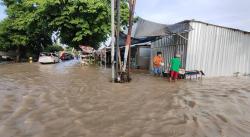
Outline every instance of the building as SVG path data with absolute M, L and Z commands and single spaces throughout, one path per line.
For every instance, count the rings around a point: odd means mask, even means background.
M 140 18 L 138 20 L 133 26 L 132 37 L 132 54 L 131 67 L 148 68 L 151 70 L 153 65 L 152 61 L 157 52 L 161 51 L 165 60 L 165 64 L 164 69 L 169 69 L 169 63 L 176 53 L 181 54 L 182 66 L 185 69 L 189 71 L 196 70 L 201 70 L 205 73 L 207 77 L 222 76 L 231 76 L 235 74 L 250 75 L 250 32 L 216 25 L 193 20 L 186 20 L 175 24 L 169 25 L 161 24 L 153 22 Z M 119 44 L 121 48 L 125 46 L 126 30 L 120 37 Z M 142 44 L 147 43 L 146 47 Z M 121 49 L 121 55 L 123 52 Z
M 187 70 L 203 70 L 207 77 L 220 76 L 231 76 L 236 73 L 239 73 L 243 75 L 250 75 L 250 32 L 240 30 L 211 24 L 203 22 L 191 20 L 187 20 L 173 25 L 168 25 L 166 26 L 169 30 L 171 32 L 164 36 L 163 35 L 157 40 L 152 42 L 151 49 L 151 59 L 155 55 L 157 51 L 161 51 L 165 59 L 165 69 L 168 69 L 168 65 L 170 60 L 176 53 L 180 53 L 182 56 L 182 61 L 183 67 Z M 151 66 L 152 68 L 152 61 Z

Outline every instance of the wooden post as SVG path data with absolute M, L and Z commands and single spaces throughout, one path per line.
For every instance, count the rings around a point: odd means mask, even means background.
M 131 54 L 131 36 L 133 24 L 134 11 L 135 7 L 136 0 L 130 0 L 129 3 L 130 12 L 129 13 L 129 25 L 127 37 L 126 42 L 126 44 L 124 56 L 124 61 L 123 72 L 125 72 L 126 70 L 126 68 L 128 68 L 127 70 L 128 77 L 130 80 L 129 72 L 130 74 L 130 70 Z
M 130 36 L 131 35 L 133 24 L 134 12 L 135 10 L 136 0 L 132 0 L 133 2 L 131 6 L 132 7 L 130 23 L 131 23 L 130 26 L 131 24 L 130 30 L 131 28 L 130 32 Z M 128 77 L 129 81 L 131 78 L 130 77 L 130 73 L 131 59 L 131 40 L 130 41 L 129 47 L 128 62 Z M 129 38 L 131 39 L 131 37 Z
M 106 46 L 105 48 L 105 68 L 106 70 L 107 59 L 107 55 Z

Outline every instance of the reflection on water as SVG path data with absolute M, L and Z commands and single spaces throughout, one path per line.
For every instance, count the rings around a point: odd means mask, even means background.
M 47 65 L 33 64 L 9 64 L 0 66 L 0 137 L 246 137 L 250 135 L 250 81 L 248 77 L 238 78 L 224 78 L 210 79 L 199 81 L 180 81 L 176 83 L 168 83 L 165 79 L 153 77 L 148 74 L 133 74 L 133 82 L 129 84 L 113 84 L 109 82 L 110 70 L 106 70 L 93 67 L 81 67 L 73 61 L 56 64 Z

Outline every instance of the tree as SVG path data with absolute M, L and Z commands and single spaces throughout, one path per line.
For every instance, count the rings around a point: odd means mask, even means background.
M 108 36 L 110 32 L 110 14 L 111 16 L 110 0 L 2 0 L 2 2 L 7 8 L 7 13 L 8 17 L 0 23 L 0 43 L 5 43 L 0 48 L 4 49 L 11 48 L 30 48 L 38 50 L 48 45 L 52 45 L 51 37 L 53 32 L 58 32 L 58 35 L 62 43 L 73 47 L 77 47 L 80 45 L 87 45 L 92 47 L 97 48 L 101 42 L 105 41 Z M 121 21 L 123 25 L 126 25 L 128 17 L 128 7 L 127 0 L 121 0 Z
M 52 32 L 48 29 L 48 25 L 43 21 L 41 21 L 38 15 L 39 12 L 37 8 L 32 4 L 26 1 L 16 0 L 3 0 L 3 4 L 6 5 L 8 18 L 6 19 L 0 24 L 2 29 L 0 31 L 0 38 L 2 41 L 4 43 L 7 41 L 7 43 L 8 44 L 3 44 L 2 49 L 16 49 L 17 53 L 17 62 L 19 59 L 19 57 L 25 49 L 33 49 L 34 51 L 38 51 L 42 49 L 41 45 L 47 45 L 52 44 L 51 36 Z
M 91 46 L 95 48 L 100 44 L 98 43 L 105 41 L 107 37 L 110 32 L 110 25 L 111 7 L 109 0 L 63 0 L 55 1 L 53 0 L 45 6 L 47 18 L 51 19 L 49 22 L 54 31 L 58 31 L 61 39 L 63 43 L 74 47 L 80 45 L 87 45 Z M 122 23 L 124 26 L 127 22 L 128 16 L 128 6 L 125 0 L 122 0 Z
M 60 46 L 58 45 L 50 45 L 52 46 L 48 46 L 43 50 L 46 52 L 57 52 L 65 50 Z
M 11 48 L 11 41 L 9 37 L 11 34 L 8 30 L 9 25 L 9 21 L 8 19 L 4 19 L 4 20 L 0 22 L 0 51 L 6 51 Z

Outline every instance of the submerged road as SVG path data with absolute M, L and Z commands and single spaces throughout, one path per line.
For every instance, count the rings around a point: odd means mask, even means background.
M 242 77 L 238 78 L 230 77 L 207 79 L 200 81 L 180 81 L 176 83 L 168 83 L 166 79 L 154 77 L 148 74 L 138 73 L 134 73 L 132 83 L 126 84 L 116 84 L 110 83 L 110 70 L 93 67 L 80 67 L 75 60 L 63 63 L 47 65 L 41 65 L 37 63 L 31 64 L 10 64 L 0 65 L 0 137 L 249 137 L 250 133 L 250 77 Z

